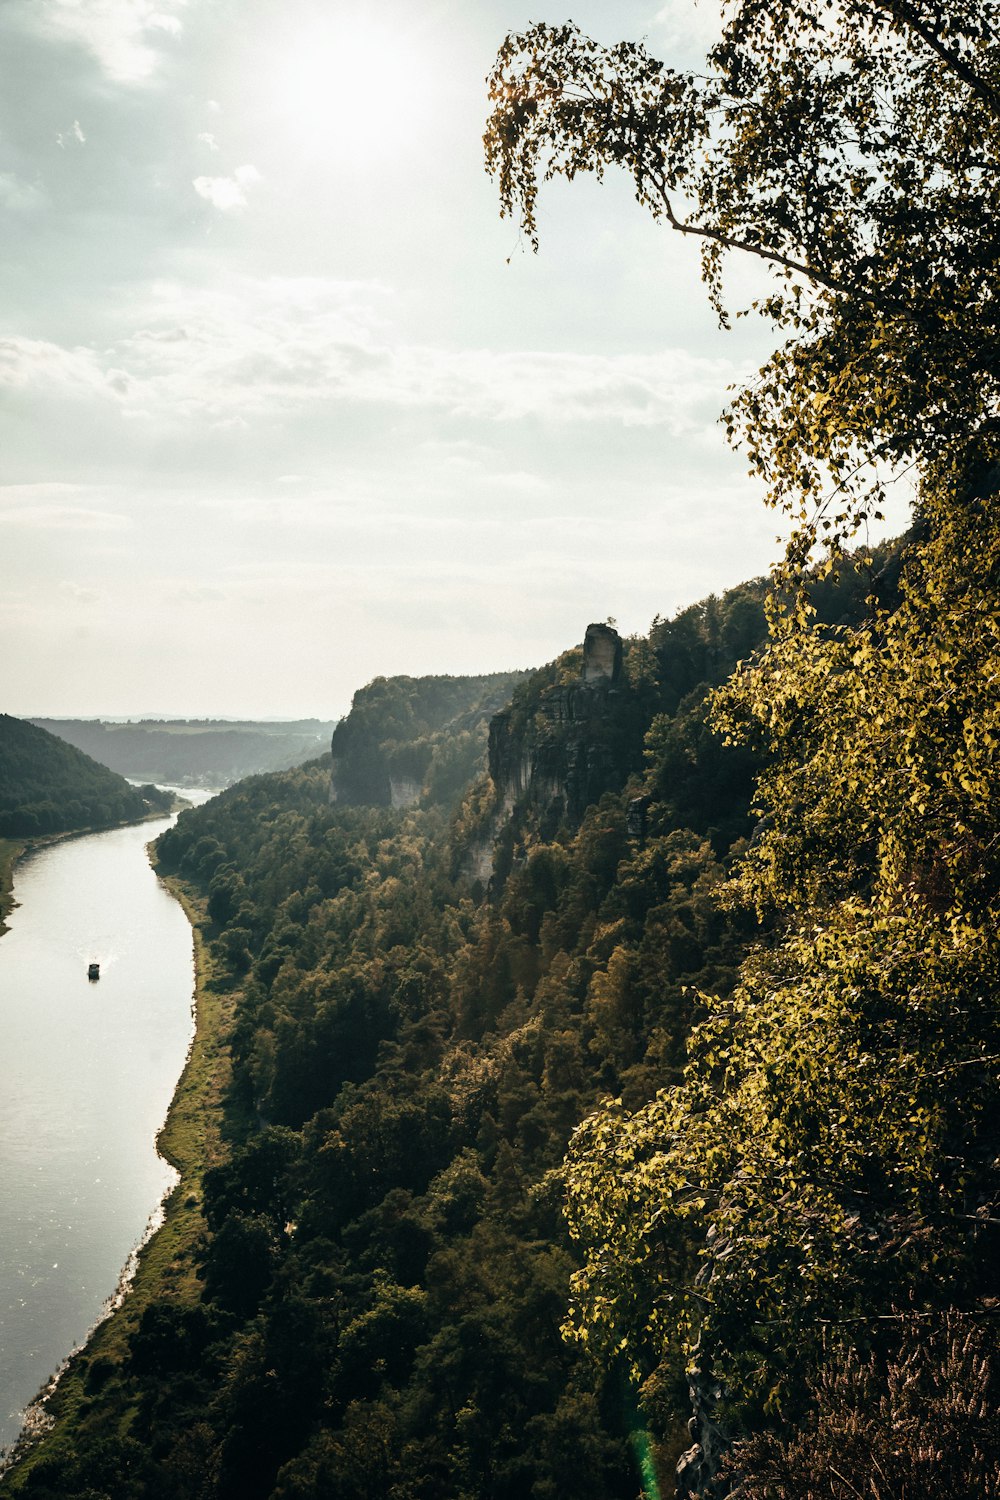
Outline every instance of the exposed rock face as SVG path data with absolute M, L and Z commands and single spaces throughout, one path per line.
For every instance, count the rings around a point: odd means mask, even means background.
M 392 805 L 390 779 L 383 760 L 376 747 L 365 757 L 359 756 L 357 747 L 353 744 L 343 746 L 346 753 L 339 755 L 335 753 L 343 744 L 343 738 L 339 743 L 336 730 L 333 739 L 334 754 L 331 767 L 329 800 L 331 804 L 385 806 Z
M 393 775 L 387 768 L 378 747 L 374 747 L 361 776 L 354 765 L 336 757 L 332 760 L 329 796 L 329 802 L 350 805 L 364 804 L 403 810 L 415 806 L 422 796 L 422 782 L 414 776 Z
M 641 764 L 641 737 L 633 735 L 633 694 L 622 674 L 623 646 L 617 631 L 605 624 L 590 624 L 584 640 L 582 671 L 574 682 L 556 681 L 527 695 L 522 688 L 511 705 L 490 721 L 488 756 L 490 774 L 498 796 L 490 843 L 519 807 L 530 808 L 553 829 L 564 816 L 574 821 L 606 791 L 620 787 L 637 758 Z M 493 871 L 486 845 L 475 849 L 477 879 Z
M 641 841 L 645 839 L 647 830 L 647 820 L 648 810 L 651 804 L 651 798 L 644 795 L 630 799 L 626 813 L 626 830 L 630 838 Z
M 480 768 L 485 727 L 495 710 L 509 700 L 515 686 L 526 674 L 511 672 L 469 677 L 444 676 L 377 678 L 354 694 L 350 713 L 336 725 L 331 742 L 332 763 L 329 802 L 350 806 L 391 807 L 397 809 L 450 800 Z
M 616 769 L 611 745 L 602 731 L 614 716 L 613 688 L 598 681 L 586 686 L 582 684 L 554 687 L 542 695 L 532 722 L 522 728 L 510 709 L 500 713 L 491 721 L 489 736 L 489 770 L 508 816 L 517 803 L 526 799 L 538 807 L 560 803 L 570 817 L 576 817 L 612 783 Z
M 481 882 L 486 887 L 494 872 L 494 849 L 493 842 L 495 835 L 496 823 L 488 837 L 475 843 L 469 850 L 466 861 L 466 873 L 470 879 Z
M 620 677 L 623 655 L 621 638 L 616 630 L 608 624 L 592 623 L 587 627 L 584 643 L 583 685 L 587 687 L 616 685 Z
M 395 809 L 405 809 L 413 806 L 419 801 L 422 789 L 420 782 L 413 778 L 389 776 L 390 805 Z

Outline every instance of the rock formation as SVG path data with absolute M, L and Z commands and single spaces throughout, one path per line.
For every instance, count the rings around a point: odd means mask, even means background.
M 587 626 L 584 643 L 583 685 L 587 687 L 604 686 L 614 686 L 620 678 L 623 655 L 622 642 L 617 630 L 607 624 L 593 623 Z
M 414 806 L 420 799 L 422 788 L 421 782 L 413 777 L 390 775 L 389 780 L 390 806 L 395 809 L 404 809 Z
M 446 801 L 473 777 L 481 760 L 486 725 L 499 706 L 509 701 L 515 686 L 525 674 L 516 672 L 467 677 L 444 676 L 377 678 L 355 693 L 350 713 L 336 725 L 331 742 L 332 759 L 329 800 L 343 805 L 408 808 L 422 802 Z
M 564 818 L 573 823 L 607 791 L 619 789 L 632 771 L 641 767 L 642 731 L 634 694 L 623 674 L 623 645 L 617 630 L 606 624 L 590 624 L 585 633 L 581 661 L 579 648 L 541 671 L 516 691 L 510 706 L 494 716 L 489 727 L 488 763 L 496 799 L 492 821 L 467 854 L 466 872 L 485 883 L 495 872 L 494 845 L 503 830 L 510 826 L 517 860 L 518 828 L 524 819 L 534 820 L 544 836 L 551 836 Z
M 526 800 L 538 809 L 547 809 L 554 822 L 563 814 L 574 818 L 619 779 L 619 707 L 624 696 L 621 680 L 622 642 L 617 630 L 605 624 L 590 624 L 585 634 L 582 671 L 577 681 L 558 682 L 540 691 L 533 705 L 514 704 L 492 718 L 489 737 L 489 769 L 504 812 L 509 815 L 517 803 Z

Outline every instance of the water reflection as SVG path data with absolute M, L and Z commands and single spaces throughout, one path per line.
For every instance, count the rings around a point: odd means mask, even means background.
M 174 1174 L 153 1148 L 191 1040 L 193 967 L 191 930 L 181 908 L 158 882 L 147 862 L 146 844 L 173 821 L 165 819 L 53 845 L 22 861 L 16 872 L 14 893 L 19 903 L 9 919 L 10 930 L 0 941 L 0 1196 L 0 1446 L 15 1440 L 24 1407 L 97 1319 Z M 102 977 L 90 982 L 86 967 L 99 960 Z

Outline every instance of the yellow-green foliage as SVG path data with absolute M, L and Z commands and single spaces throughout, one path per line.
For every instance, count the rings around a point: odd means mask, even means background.
M 575 1281 L 576 1335 L 630 1356 L 638 1373 L 700 1346 L 744 1392 L 781 1402 L 791 1375 L 817 1350 L 824 1329 L 870 1324 L 900 1308 L 984 1307 L 997 1295 L 995 1267 L 984 1245 L 998 1190 L 994 1160 L 997 1122 L 1000 844 L 995 829 L 1000 793 L 1000 625 L 995 581 L 1000 571 L 1000 530 L 995 497 L 981 501 L 967 491 L 937 495 L 931 538 L 910 551 L 901 607 L 856 629 L 793 630 L 717 694 L 717 720 L 732 735 L 754 738 L 770 757 L 757 793 L 766 817 L 730 893 L 776 921 L 781 938 L 750 955 L 734 1000 L 713 1003 L 692 1036 L 686 1080 L 633 1115 L 611 1107 L 586 1123 L 576 1135 L 566 1169 L 572 1228 L 588 1259 Z
M 752 305 L 781 333 L 778 348 L 731 404 L 726 428 L 793 527 L 772 613 L 777 638 L 761 662 L 744 667 L 719 697 L 715 722 L 763 757 L 762 820 L 732 892 L 775 932 L 743 965 L 741 987 L 726 1005 L 706 1000 L 684 1083 L 633 1115 L 611 1107 L 581 1127 L 567 1163 L 571 1224 L 588 1262 L 575 1280 L 577 1335 L 645 1371 L 698 1349 L 700 1362 L 716 1357 L 743 1391 L 784 1400 L 827 1323 L 858 1328 L 895 1304 L 986 1306 L 1000 1289 L 993 1283 L 997 1037 L 998 570 L 996 437 L 1000 415 L 996 346 L 1000 243 L 992 227 L 1000 144 L 996 33 L 987 8 L 971 0 L 847 0 L 835 5 L 732 0 L 718 41 L 698 70 L 673 70 L 632 42 L 603 47 L 569 25 L 536 24 L 506 39 L 492 74 L 486 165 L 498 177 L 501 205 L 536 243 L 540 183 L 623 167 L 644 209 L 701 246 L 704 281 L 723 322 L 723 269 L 730 250 L 754 256 L 771 270 L 769 290 Z M 819 573 L 828 577 L 854 528 L 881 509 L 888 462 L 907 465 L 919 493 L 919 522 L 900 608 L 841 629 L 814 615 L 816 541 L 827 544 Z M 674 719 L 654 724 L 647 742 L 662 773 L 649 784 L 664 796 L 704 726 L 685 724 L 683 701 Z M 610 975 L 592 1002 L 610 1014 Z
M 771 494 L 798 524 L 791 555 L 801 562 L 817 535 L 836 543 L 882 504 L 885 459 L 915 463 L 923 473 L 945 443 L 995 431 L 998 391 L 995 339 L 1000 246 L 991 229 L 1000 152 L 1000 111 L 994 18 L 980 0 L 844 0 L 826 5 L 735 0 L 725 6 L 721 38 L 695 69 L 677 69 L 649 55 L 642 43 L 598 44 L 571 24 L 538 23 L 505 39 L 488 83 L 493 109 L 485 135 L 487 167 L 498 180 L 501 208 L 538 245 L 537 198 L 542 182 L 621 168 L 633 179 L 638 203 L 700 249 L 706 290 L 725 324 L 724 274 L 731 251 L 772 272 L 753 306 L 784 339 L 733 401 L 726 423 Z

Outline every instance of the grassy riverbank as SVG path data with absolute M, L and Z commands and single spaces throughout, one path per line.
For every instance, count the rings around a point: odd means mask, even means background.
M 173 804 L 169 810 L 151 810 L 138 819 L 32 837 L 28 839 L 15 839 L 0 837 L 0 936 L 8 930 L 7 917 L 18 904 L 13 894 L 14 870 L 17 862 L 25 852 L 97 833 L 157 820 L 191 806 L 189 802 L 182 797 L 175 796 Z
M 13 872 L 15 864 L 24 848 L 24 842 L 0 837 L 0 936 L 7 930 L 6 918 L 16 904 L 13 894 Z
M 235 996 L 223 990 L 203 933 L 208 920 L 203 908 L 183 882 L 171 878 L 165 882 L 184 907 L 194 931 L 196 978 L 196 1027 L 191 1049 L 158 1141 L 159 1152 L 180 1172 L 180 1182 L 168 1199 L 162 1225 L 140 1251 L 128 1292 L 115 1312 L 95 1329 L 84 1348 L 73 1356 L 29 1426 L 29 1434 L 41 1433 L 0 1481 L 0 1493 L 11 1496 L 25 1492 L 30 1474 L 71 1449 L 82 1434 L 128 1437 L 138 1412 L 136 1397 L 120 1376 L 129 1343 L 148 1305 L 165 1296 L 183 1305 L 197 1301 L 195 1249 L 204 1228 L 201 1187 L 204 1173 L 224 1156 L 221 1101 L 229 1073 L 228 1039 Z

